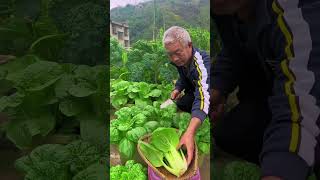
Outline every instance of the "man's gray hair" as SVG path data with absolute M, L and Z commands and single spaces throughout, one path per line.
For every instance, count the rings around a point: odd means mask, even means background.
M 164 45 L 178 41 L 184 46 L 187 46 L 190 41 L 191 43 L 191 39 L 189 34 L 184 28 L 176 26 L 173 26 L 166 30 L 163 36 L 163 45 Z

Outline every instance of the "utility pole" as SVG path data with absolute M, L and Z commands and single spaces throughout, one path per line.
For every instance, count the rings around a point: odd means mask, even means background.
M 165 15 L 164 10 L 162 16 L 163 14 L 163 30 L 165 31 L 166 30 L 165 27 Z
M 154 19 L 153 32 L 153 41 L 155 41 L 155 37 L 156 23 L 156 0 L 153 0 L 154 4 Z

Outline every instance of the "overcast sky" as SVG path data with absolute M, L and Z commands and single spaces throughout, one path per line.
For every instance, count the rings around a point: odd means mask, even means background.
M 113 7 L 124 6 L 128 4 L 137 4 L 141 2 L 148 1 L 146 0 L 110 0 L 110 9 L 115 8 Z

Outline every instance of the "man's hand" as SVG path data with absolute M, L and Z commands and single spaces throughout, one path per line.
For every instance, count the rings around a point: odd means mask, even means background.
M 187 129 L 184 134 L 183 134 L 181 138 L 178 146 L 177 149 L 181 148 L 181 146 L 184 146 L 187 150 L 187 162 L 188 166 L 189 166 L 193 158 L 194 152 L 194 148 L 195 144 L 194 143 L 194 139 L 196 132 L 197 128 L 201 125 L 201 121 L 199 118 L 193 117 L 191 120 L 189 125 Z
M 178 99 L 180 94 L 182 93 L 178 90 L 176 89 L 172 91 L 171 95 L 171 99 L 174 100 Z
M 224 111 L 225 97 L 217 90 L 211 90 L 210 93 L 210 109 L 209 116 L 212 121 L 215 122 L 221 117 Z

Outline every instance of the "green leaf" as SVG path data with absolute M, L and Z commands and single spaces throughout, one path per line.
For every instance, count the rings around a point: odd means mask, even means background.
M 120 141 L 121 138 L 119 130 L 115 127 L 111 126 L 110 129 L 110 141 L 114 143 L 118 143 L 116 142 Z
M 0 112 L 4 110 L 7 107 L 11 107 L 13 108 L 18 106 L 22 103 L 24 95 L 24 94 L 18 92 L 16 93 L 15 93 L 9 96 L 4 96 L 0 98 Z
M 152 134 L 151 141 L 150 141 L 153 146 L 163 152 L 168 152 L 172 146 L 177 147 L 179 142 L 179 138 L 178 134 L 174 128 L 157 128 Z
M 224 174 L 223 179 L 234 180 L 259 180 L 261 175 L 259 167 L 254 164 L 248 162 L 234 161 L 232 162 L 227 164 L 224 169 Z
M 0 66 L 0 71 L 5 72 L 8 76 L 9 80 L 12 74 L 15 74 L 19 72 L 24 69 L 31 64 L 35 63 L 35 62 L 39 61 L 38 57 L 37 57 L 33 55 L 28 55 L 21 57 L 10 60 L 9 62 Z
M 136 142 L 134 143 L 138 142 L 138 141 L 141 137 L 147 133 L 147 130 L 145 128 L 141 127 L 137 127 L 135 128 L 134 128 L 131 130 L 127 132 L 126 137 L 133 142 Z
M 96 78 L 94 69 L 92 67 L 85 65 L 78 65 L 78 66 L 75 70 L 74 72 L 75 76 L 76 79 L 89 82 L 92 83 L 96 81 Z
M 70 155 L 69 152 L 65 146 L 58 144 L 45 144 L 35 148 L 29 155 L 32 161 L 34 162 L 38 162 L 49 161 L 56 162 L 62 164 L 68 164 L 68 162 L 67 162 Z
M 80 82 L 80 83 L 72 85 L 70 89 L 68 91 L 72 96 L 77 97 L 86 97 L 91 95 L 92 94 L 96 93 L 96 89 L 90 84 L 86 82 Z
M 33 167 L 33 163 L 30 157 L 28 156 L 22 156 L 22 157 L 16 160 L 14 165 L 16 169 L 17 169 L 22 172 L 26 173 L 30 171 L 30 169 L 31 171 Z
M 84 108 L 81 101 L 71 100 L 73 99 L 69 99 L 65 100 L 61 102 L 60 102 L 59 106 L 59 110 L 65 115 L 69 117 L 74 116 L 81 112 Z
M 155 89 L 151 91 L 148 95 L 148 96 L 155 97 L 160 97 L 162 93 L 162 91 L 158 89 Z
M 130 159 L 132 158 L 135 151 L 135 146 L 133 142 L 126 138 L 124 138 L 120 141 L 119 146 L 119 152 L 121 153 L 121 157 L 124 157 L 126 159 Z
M 30 170 L 26 176 L 25 175 L 25 180 L 45 179 L 48 180 L 68 180 L 71 178 L 67 168 L 65 166 L 58 163 L 49 161 L 44 161 L 46 162 L 38 162 L 31 171 Z
M 75 82 L 74 78 L 72 77 L 74 76 L 68 75 L 63 75 L 57 82 L 55 85 L 55 93 L 58 98 L 63 98 L 69 96 L 68 91 L 73 85 Z
M 107 139 L 108 141 L 108 131 L 107 126 L 105 121 L 98 120 L 96 117 L 91 114 L 78 114 L 80 115 L 76 118 L 80 120 L 80 132 L 82 139 L 88 142 L 89 142 L 99 148 L 100 152 L 108 148 Z
M 144 125 L 144 127 L 147 131 L 147 132 L 151 133 L 152 132 L 157 128 L 159 127 L 159 123 L 156 121 L 148 121 L 150 122 L 146 122 Z
M 60 76 L 57 77 L 43 84 L 36 87 L 34 87 L 27 90 L 31 91 L 39 91 L 53 84 L 59 79 L 62 77 Z
M 51 87 L 48 87 L 40 91 L 30 91 L 26 93 L 23 101 L 23 108 L 27 109 L 25 110 L 30 112 L 35 111 L 41 107 L 45 107 L 45 106 L 54 104 L 58 102 L 58 99 L 57 99 L 53 90 Z
M 148 161 L 150 161 L 151 164 L 156 167 L 159 167 L 163 165 L 162 160 L 164 158 L 164 154 L 160 151 L 155 148 L 149 144 L 139 140 L 138 145 L 141 151 Z
M 128 97 L 132 99 L 134 99 L 138 97 L 138 94 L 136 93 L 130 92 L 129 94 L 128 92 Z
M 80 172 L 71 179 L 73 180 L 105 180 L 108 176 L 107 171 L 107 167 L 104 165 L 97 163 L 90 165 L 89 167 L 84 170 Z
M 69 157 L 71 161 L 70 168 L 71 172 L 75 174 L 85 169 L 90 165 L 98 161 L 100 158 L 99 150 L 94 146 L 90 144 L 87 142 L 79 140 L 66 145 L 66 147 L 70 152 L 71 156 Z
M 125 163 L 125 167 L 129 169 L 131 169 L 134 165 L 135 164 L 137 163 L 133 160 L 129 160 Z
M 145 82 L 141 82 L 137 84 L 139 85 L 138 86 L 140 90 L 139 93 L 140 98 L 149 98 L 150 87 L 149 84 L 148 84 Z
M 39 113 L 38 116 L 34 116 L 31 121 L 30 124 L 30 125 L 34 125 L 37 129 L 39 129 L 41 135 L 44 136 L 48 135 L 51 131 L 52 130 L 54 129 L 56 121 L 55 120 L 54 116 L 52 114 L 43 112 L 44 113 Z
M 129 119 L 127 120 L 123 119 L 123 120 L 121 119 L 120 121 L 119 119 L 118 130 L 123 131 L 127 131 L 133 128 L 134 123 L 133 119 Z
M 147 120 L 147 118 L 144 114 L 140 113 L 138 114 L 136 114 L 133 118 L 132 120 L 134 121 L 136 126 L 143 126 L 143 125 Z
M 147 99 L 142 99 L 139 98 L 135 99 L 135 105 L 141 108 L 142 108 L 148 105 L 151 105 L 151 100 Z
M 123 105 L 124 105 L 126 104 L 128 100 L 127 97 L 123 96 L 118 96 L 114 98 L 111 98 L 111 102 L 113 107 L 118 109 L 119 108 Z
M 209 154 L 210 152 L 210 143 L 198 142 L 200 143 L 197 143 L 199 149 L 201 153 L 205 154 Z
M 5 128 L 7 136 L 18 148 L 22 149 L 28 147 L 30 147 L 32 143 L 32 137 L 39 134 L 43 136 L 46 136 L 55 126 L 55 120 L 51 113 L 46 109 L 38 109 L 38 111 L 28 112 L 22 109 L 19 110 L 14 112 L 9 116 L 10 121 L 9 122 Z
M 43 89 L 51 85 L 57 81 L 61 76 L 63 72 L 62 67 L 58 64 L 53 62 L 43 61 L 39 61 L 30 65 L 23 70 L 11 76 L 8 76 L 7 79 L 13 81 L 16 86 L 23 89 L 33 91 L 38 91 Z
M 129 86 L 128 85 L 127 92 L 130 93 L 138 93 L 140 91 L 139 88 L 138 86 L 137 88 L 137 84 L 133 84 Z

